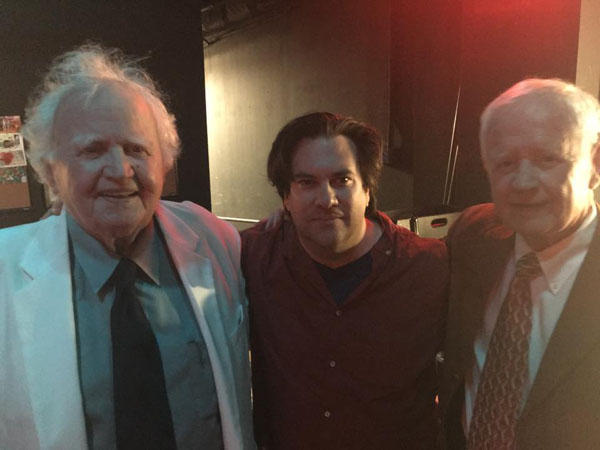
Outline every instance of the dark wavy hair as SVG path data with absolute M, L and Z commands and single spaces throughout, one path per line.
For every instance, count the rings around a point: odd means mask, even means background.
M 267 175 L 272 185 L 276 187 L 279 195 L 283 199 L 289 194 L 293 176 L 292 171 L 292 160 L 299 143 L 305 138 L 314 139 L 321 137 L 329 137 L 344 136 L 355 144 L 357 155 L 357 164 L 364 188 L 369 190 L 370 200 L 366 210 L 366 215 L 372 217 L 376 214 L 376 196 L 382 165 L 383 144 L 381 136 L 375 128 L 367 124 L 351 118 L 327 112 L 314 112 L 294 119 L 285 125 L 279 132 L 272 145 L 267 162 Z

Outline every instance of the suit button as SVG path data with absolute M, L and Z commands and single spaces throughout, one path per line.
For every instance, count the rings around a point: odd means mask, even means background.
M 324 417 L 326 418 L 330 418 L 331 414 L 330 411 L 325 411 L 324 413 Z

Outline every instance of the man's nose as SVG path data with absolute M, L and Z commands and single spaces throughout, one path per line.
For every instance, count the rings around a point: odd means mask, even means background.
M 116 145 L 112 146 L 107 154 L 107 160 L 105 166 L 105 172 L 107 176 L 117 178 L 123 178 L 132 177 L 134 174 L 133 168 L 126 153 L 121 145 Z
M 513 179 L 513 187 L 524 190 L 529 189 L 536 187 L 538 183 L 537 170 L 535 166 L 528 160 L 524 160 L 519 162 L 515 171 Z
M 319 205 L 324 208 L 329 208 L 338 204 L 338 200 L 336 190 L 328 183 L 323 183 L 319 190 L 318 195 L 317 201 Z

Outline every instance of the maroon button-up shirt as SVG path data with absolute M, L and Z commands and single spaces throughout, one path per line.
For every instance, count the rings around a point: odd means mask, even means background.
M 444 244 L 439 241 L 421 238 L 395 225 L 385 215 L 379 215 L 378 221 L 383 230 L 383 235 L 371 250 L 373 264 L 371 273 L 340 306 L 336 305 L 314 262 L 303 249 L 292 222 L 286 222 L 274 231 L 264 231 L 263 223 L 242 233 L 243 242 L 242 265 L 245 274 L 250 305 L 255 427 L 258 444 L 270 450 L 392 450 L 433 448 L 437 431 L 434 409 L 436 385 L 434 360 L 442 338 L 445 312 L 448 274 L 447 256 Z

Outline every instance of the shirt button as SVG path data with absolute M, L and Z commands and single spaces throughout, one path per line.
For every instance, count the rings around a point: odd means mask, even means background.
M 324 413 L 324 417 L 329 418 L 330 418 L 331 414 L 330 411 L 325 411 Z
M 385 254 L 389 256 L 390 255 L 392 254 L 392 251 L 388 249 L 388 250 L 385 251 Z
M 334 368 L 336 366 L 336 362 L 334 361 L 330 361 L 329 366 L 330 364 L 330 367 Z
M 342 315 L 342 311 L 340 310 L 336 310 L 335 314 L 337 315 L 335 316 L 339 316 L 338 317 Z

